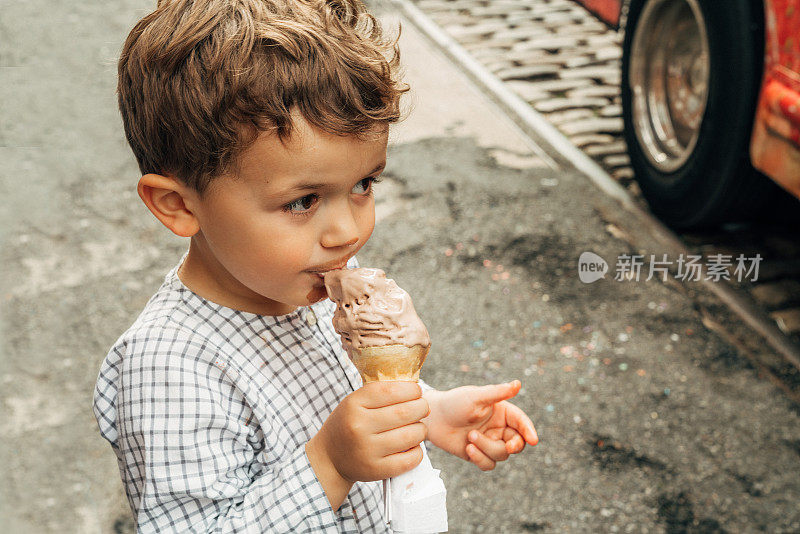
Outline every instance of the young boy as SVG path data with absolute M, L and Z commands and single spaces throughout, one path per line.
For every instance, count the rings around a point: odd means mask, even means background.
M 385 165 L 388 125 L 398 118 L 397 43 L 384 40 L 378 25 L 357 0 L 165 0 L 128 35 L 119 63 L 119 102 L 126 133 L 142 172 L 137 191 L 149 210 L 175 234 L 191 238 L 188 252 L 105 358 L 96 386 L 94 408 L 102 435 L 112 444 L 139 532 L 385 532 L 380 480 L 405 472 L 420 462 L 423 438 L 487 471 L 538 439 L 529 417 L 506 400 L 518 393 L 520 382 L 440 391 L 408 382 L 363 383 L 332 329 L 333 303 L 327 300 L 321 273 L 355 263 L 354 256 L 370 237 L 374 224 L 372 186 Z

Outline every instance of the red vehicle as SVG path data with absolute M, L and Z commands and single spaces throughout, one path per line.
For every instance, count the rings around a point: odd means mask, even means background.
M 796 197 L 800 197 L 800 0 L 576 0 L 611 26 L 624 32 L 621 89 L 626 139 L 631 162 L 644 195 L 657 215 L 674 227 L 687 228 L 740 219 L 775 208 L 776 201 L 799 213 L 800 203 L 780 191 L 755 168 Z

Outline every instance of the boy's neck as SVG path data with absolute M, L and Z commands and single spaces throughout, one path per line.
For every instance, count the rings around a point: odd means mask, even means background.
M 182 283 L 194 293 L 207 300 L 228 308 L 260 315 L 284 315 L 293 312 L 297 307 L 271 300 L 254 292 L 236 280 L 210 252 L 200 232 L 191 238 L 189 251 L 177 274 Z

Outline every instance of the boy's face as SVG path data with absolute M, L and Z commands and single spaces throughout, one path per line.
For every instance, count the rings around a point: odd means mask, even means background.
M 200 231 L 193 237 L 189 254 L 179 276 L 190 288 L 213 301 L 232 308 L 261 314 L 280 315 L 325 298 L 326 293 L 320 272 L 341 267 L 367 242 L 374 228 L 374 202 L 371 183 L 385 167 L 388 129 L 382 126 L 377 134 L 365 140 L 328 134 L 313 127 L 298 114 L 294 114 L 293 131 L 290 139 L 283 145 L 275 134 L 262 134 L 240 158 L 235 176 L 221 176 L 213 182 L 204 196 L 191 195 L 186 204 L 198 220 Z

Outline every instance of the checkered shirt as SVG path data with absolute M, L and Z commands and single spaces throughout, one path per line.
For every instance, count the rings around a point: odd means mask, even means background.
M 310 464 L 304 446 L 343 398 L 362 385 L 361 378 L 343 350 L 331 323 L 335 305 L 327 299 L 282 316 L 263 316 L 230 309 L 201 298 L 181 282 L 174 267 L 133 325 L 117 341 L 102 364 L 94 394 L 94 411 L 102 436 L 112 444 L 139 532 L 389 532 L 382 516 L 382 482 L 356 482 L 340 508 L 334 512 Z

